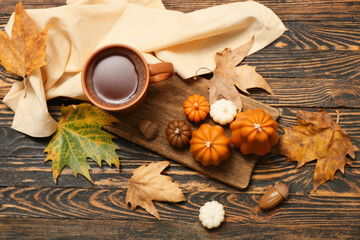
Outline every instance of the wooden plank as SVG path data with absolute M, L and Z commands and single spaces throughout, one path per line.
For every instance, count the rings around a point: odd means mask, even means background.
M 299 108 L 303 107 L 312 108 L 360 108 L 360 79 L 322 79 L 300 78 L 272 78 L 270 77 L 266 79 L 276 95 L 272 95 L 260 90 L 249 90 L 253 94 L 247 95 L 251 98 L 264 103 L 269 104 L 274 107 L 292 107 Z M 9 78 L 2 79 L 0 71 L 0 98 L 4 97 L 10 88 L 12 81 L 16 81 Z M 9 126 L 12 119 L 12 112 L 7 109 L 5 105 L 0 104 L 0 120 L 4 125 L 7 118 Z M 54 104 L 59 105 L 60 103 L 69 104 L 74 104 L 78 101 L 70 101 L 67 99 L 57 99 L 57 100 L 49 102 L 49 104 L 53 114 L 57 117 L 57 112 L 59 107 L 53 106 Z
M 353 167 L 346 167 L 344 177 L 338 171 L 333 182 L 326 183 L 315 193 L 311 193 L 314 162 L 296 171 L 294 163 L 286 163 L 284 157 L 270 155 L 257 164 L 249 187 L 246 192 L 239 191 L 197 173 L 174 162 L 165 172 L 179 182 L 188 199 L 186 203 L 174 204 L 166 203 L 156 204 L 163 219 L 160 223 L 140 208 L 133 212 L 124 205 L 126 181 L 119 178 L 117 170 L 106 166 L 101 169 L 91 162 L 92 175 L 97 185 L 92 185 L 81 176 L 76 181 L 68 168 L 64 171 L 57 186 L 51 181 L 51 163 L 44 164 L 42 152 L 49 139 L 36 139 L 27 137 L 8 128 L 14 114 L 0 103 L 0 186 L 4 186 L 0 191 L 0 239 L 68 238 L 79 239 L 135 239 L 146 238 L 171 239 L 175 238 L 196 239 L 242 238 L 251 239 L 353 239 L 360 235 L 359 220 L 360 159 L 358 153 Z M 252 97 L 277 107 L 293 107 L 284 109 L 284 115 L 280 120 L 281 126 L 295 125 L 294 109 L 304 107 L 312 111 L 320 107 L 327 107 L 334 117 L 335 108 L 358 108 L 354 109 L 342 109 L 340 123 L 350 134 L 355 144 L 360 145 L 359 90 L 359 41 L 360 1 L 348 0 L 259 0 L 278 14 L 290 30 L 276 42 L 247 60 L 258 67 L 276 93 L 275 97 L 256 91 Z M 121 176 L 129 178 L 133 169 L 147 162 L 163 160 L 161 156 L 118 138 L 115 142 L 121 146 L 120 155 L 122 159 Z M 224 204 L 227 212 L 226 222 L 216 231 L 208 231 L 202 227 L 197 217 L 199 206 L 212 198 Z M 286 181 L 290 186 L 291 197 L 274 210 L 266 213 L 259 211 L 257 204 L 262 194 L 275 181 Z M 186 12 L 233 1 L 206 0 L 163 0 L 168 8 Z M 38 8 L 63 4 L 66 0 L 23 0 L 25 7 Z M 1 13 L 11 14 L 17 0 L 0 0 Z M 59 105 L 64 99 L 50 101 L 52 115 L 59 118 Z M 9 88 L 9 84 L 0 80 L 0 99 Z M 11 75 L 0 71 L 0 79 L 11 82 L 15 81 Z M 10 15 L 0 15 L 0 29 Z
M 2 104 L 0 106 L 4 106 L 2 110 L 0 107 L 0 156 L 25 157 L 43 157 L 43 150 L 49 142 L 50 138 L 32 138 L 9 128 L 14 114 Z M 360 147 L 360 109 L 340 109 L 340 125 L 350 136 L 354 144 Z M 295 113 L 298 108 L 291 109 L 287 108 L 283 108 L 283 114 L 279 120 L 280 128 L 287 126 L 288 127 L 297 125 L 297 121 L 295 115 Z M 114 139 L 121 147 L 120 155 L 122 151 L 129 151 L 129 154 L 135 154 L 135 156 L 144 157 L 149 157 L 149 155 L 136 155 L 141 148 L 136 146 L 121 139 Z M 59 116 L 60 105 L 56 107 L 51 107 L 56 115 Z M 336 119 L 335 109 L 327 109 L 334 119 Z M 318 109 L 310 108 L 301 108 L 298 110 L 316 111 Z M 147 154 L 150 154 L 149 151 L 143 151 Z M 151 156 L 158 156 L 155 153 Z
M 276 49 L 299 50 L 350 50 L 354 51 L 359 50 L 360 30 L 357 23 L 351 22 L 331 22 L 327 21 L 315 22 L 293 21 L 285 21 L 284 23 L 289 30 L 285 32 L 283 36 L 267 47 L 267 49 Z M 10 16 L 8 15 L 0 15 L 0 29 L 3 30 Z
M 295 0 L 277 0 L 275 1 L 263 0 L 256 1 L 270 8 L 284 21 L 290 20 L 297 21 L 301 20 L 304 21 L 360 21 L 360 5 L 358 1 L 354 0 L 301 0 L 303 1 Z M 184 12 L 188 12 L 214 6 L 221 4 L 225 4 L 239 1 L 237 0 L 200 0 L 196 1 L 190 0 L 163 0 L 165 7 L 170 10 L 176 10 Z M 48 0 L 44 1 L 36 0 L 23 0 L 23 4 L 27 9 L 36 8 L 44 8 L 64 5 L 67 0 Z M 2 7 L 1 14 L 11 14 L 14 10 L 14 8 L 18 0 L 1 0 L 0 4 Z
M 89 240 L 96 239 L 180 239 L 197 239 L 207 237 L 215 237 L 219 234 L 207 231 L 199 224 L 182 221 L 158 221 L 151 220 L 139 221 L 117 220 L 108 220 L 60 219 L 47 219 L 27 218 L 23 219 L 13 218 L 0 218 L 0 228 L 2 231 L 0 239 L 52 239 L 85 239 Z
M 51 177 L 51 162 L 43 163 L 44 156 L 43 151 L 50 138 L 44 139 L 31 138 L 5 127 L 0 127 L 0 133 L 0 172 L 5 173 L 0 175 L 0 186 L 36 186 L 55 187 Z M 296 163 L 285 163 L 285 157 L 270 155 L 263 158 L 256 167 L 248 190 L 254 192 L 263 192 L 263 188 L 271 185 L 276 181 L 284 181 L 292 186 L 292 194 L 310 194 L 312 190 L 314 163 L 310 163 L 300 169 L 296 169 Z M 89 161 L 92 168 L 92 176 L 96 184 L 92 185 L 82 177 L 75 179 L 72 172 L 66 167 L 59 179 L 58 187 L 96 187 L 115 188 L 122 183 L 118 177 L 119 172 L 114 168 L 105 167 L 99 168 L 94 162 Z M 335 180 L 320 187 L 316 194 L 331 196 L 359 196 L 360 182 L 358 177 L 360 164 L 359 153 L 356 153 L 356 158 L 353 162 L 353 167 L 347 166 L 345 176 L 343 176 L 338 172 L 335 176 Z M 119 155 L 121 159 L 121 176 L 130 178 L 133 170 L 143 164 L 153 161 L 165 160 L 165 158 L 121 139 L 114 139 L 120 147 Z M 173 163 L 168 173 L 173 175 L 177 181 L 186 185 L 188 190 L 201 188 L 207 191 L 228 191 L 232 189 L 216 181 L 212 181 L 205 177 L 177 164 Z M 360 132 L 359 109 L 340 110 L 340 124 L 350 135 L 354 144 L 360 147 Z M 295 109 L 284 109 L 284 114 L 280 120 L 280 126 L 296 126 Z M 335 117 L 334 110 L 329 111 Z M 317 109 L 307 109 L 315 111 Z
M 0 173 L 0 186 L 36 186 L 55 187 L 51 177 L 51 162 L 43 163 L 44 156 L 43 151 L 50 139 L 39 139 L 27 137 L 6 127 L 2 127 L 0 137 L 0 155 Z M 300 169 L 296 169 L 296 163 L 286 163 L 286 157 L 271 155 L 262 158 L 255 168 L 250 187 L 246 190 L 253 192 L 263 192 L 263 188 L 271 185 L 276 181 L 284 181 L 292 186 L 292 194 L 310 194 L 312 190 L 314 168 L 315 162 L 308 164 Z M 92 185 L 82 177 L 75 179 L 70 169 L 66 168 L 60 176 L 58 186 L 63 187 L 96 187 L 115 188 L 123 182 L 118 179 L 119 173 L 115 168 L 106 167 L 100 168 L 92 161 L 88 161 L 92 169 L 91 173 L 96 185 Z M 335 176 L 334 182 L 328 182 L 317 191 L 315 195 L 338 196 L 359 196 L 360 182 L 358 177 L 360 164 L 359 151 L 352 165 L 345 168 L 345 177 L 339 171 Z M 164 160 L 165 158 L 126 141 L 122 139 L 114 139 L 120 147 L 119 155 L 121 160 L 121 177 L 130 178 L 133 170 L 145 163 Z M 172 167 L 167 171 L 179 182 L 186 185 L 186 189 L 190 191 L 198 187 L 208 191 L 233 191 L 217 181 L 211 181 L 207 178 L 195 172 L 176 163 L 172 163 Z M 340 111 L 340 126 L 350 134 L 353 144 L 360 146 L 360 131 L 359 110 L 348 109 Z M 284 114 L 280 120 L 280 126 L 296 126 L 295 109 L 284 109 Z M 329 110 L 335 119 L 335 110 Z M 314 111 L 316 109 L 307 109 Z
M 47 1 L 41 0 L 22 0 L 22 3 L 25 9 L 37 9 L 55 7 L 61 6 L 66 4 L 66 0 L 45 0 Z M 18 0 L 0 0 L 1 9 L 0 13 L 3 14 L 12 14 L 14 11 L 16 3 L 17 5 Z
M 359 43 L 360 39 L 360 30 L 357 23 L 353 22 L 340 22 L 327 21 L 315 22 L 293 21 L 285 21 L 284 23 L 288 29 L 275 43 L 266 48 L 271 49 L 311 50 L 323 51 L 324 50 L 349 50 L 356 51 L 360 49 Z
M 123 157 L 120 153 L 121 163 L 121 171 L 107 166 L 100 168 L 93 162 L 89 162 L 92 169 L 91 174 L 95 184 L 92 184 L 80 175 L 76 180 L 72 171 L 67 166 L 63 171 L 57 184 L 53 183 L 52 176 L 51 163 L 44 163 L 41 157 L 22 158 L 6 157 L 1 157 L 0 166 L 0 186 L 17 187 L 40 187 L 55 188 L 59 187 L 70 188 L 122 189 L 127 187 L 127 182 L 119 176 L 130 180 L 133 170 L 144 164 L 165 160 L 162 158 L 151 158 Z M 331 197 L 360 197 L 360 180 L 358 176 L 360 172 L 360 160 L 353 162 L 353 166 L 345 166 L 345 176 L 338 171 L 335 175 L 334 181 L 322 185 L 317 192 L 313 192 L 313 179 L 316 160 L 299 169 L 296 168 L 296 164 L 286 162 L 286 157 L 276 156 L 269 156 L 262 159 L 256 166 L 253 172 L 250 185 L 246 190 L 247 193 L 251 193 L 262 194 L 276 182 L 282 181 L 290 186 L 290 193 L 296 195 L 326 196 Z M 171 161 L 171 166 L 165 170 L 165 174 L 170 176 L 181 185 L 182 189 L 186 192 L 202 191 L 207 192 L 237 192 L 237 190 L 219 182 L 211 179 L 179 164 Z
M 264 77 L 293 78 L 317 78 L 324 79 L 328 78 L 333 79 L 342 79 L 346 81 L 346 79 L 360 79 L 360 72 L 358 68 L 360 61 L 360 55 L 355 51 L 320 51 L 298 50 L 288 50 L 284 51 L 269 49 L 264 49 L 257 53 L 246 58 L 243 63 L 258 67 L 257 71 Z
M 315 84 L 326 84 L 328 78 L 330 83 L 336 79 L 338 83 L 346 85 L 352 85 L 357 87 L 360 79 L 360 71 L 358 67 L 360 64 L 360 54 L 356 51 L 334 51 L 330 50 L 324 51 L 300 50 L 290 50 L 280 49 L 276 50 L 272 49 L 263 49 L 263 50 L 248 57 L 244 60 L 243 64 L 248 64 L 256 67 L 257 72 L 267 79 L 286 78 L 290 81 L 293 77 L 296 81 L 300 81 L 300 79 L 305 79 L 304 81 L 309 83 L 315 79 Z M 0 72 L 0 89 L 3 90 L 0 97 L 4 97 L 4 92 L 8 90 L 10 83 L 19 80 L 11 80 L 6 72 Z M 276 93 L 276 89 L 274 89 L 275 95 Z
M 266 80 L 274 91 L 275 95 L 270 95 L 263 92 L 255 92 L 256 94 L 248 95 L 252 98 L 275 107 L 314 108 L 360 108 L 360 79 L 347 80 L 335 79 L 320 79 L 298 78 L 266 78 Z
M 199 222 L 190 222 L 185 220 L 169 221 L 139 220 L 135 221 L 131 220 L 99 220 L 77 219 L 49 219 L 27 218 L 0 218 L 0 227 L 2 231 L 0 239 L 35 239 L 33 238 L 45 239 L 133 239 L 217 239 L 226 237 L 228 239 L 300 239 L 304 240 L 309 239 L 313 240 L 332 239 L 350 239 L 354 236 L 359 235 L 360 231 L 358 226 L 354 224 L 349 225 L 345 224 L 331 225 L 326 224 L 314 226 L 310 223 L 299 225 L 288 223 L 284 225 L 278 225 L 270 223 L 263 223 L 259 221 L 241 224 L 229 222 L 224 223 L 218 229 L 209 231 L 203 228 Z
M 265 0 L 258 0 L 257 2 L 261 3 L 273 10 L 283 21 L 293 20 L 294 21 L 360 21 L 360 3 L 355 0 L 314 0 L 277 0 L 273 1 Z M 186 0 L 164 0 L 165 5 L 168 9 L 188 12 L 214 6 L 239 1 L 237 0 L 227 0 L 223 1 L 217 0 L 202 0 L 198 1 Z
M 359 225 L 360 209 L 359 197 L 342 197 L 302 195 L 291 195 L 276 208 L 271 211 L 264 212 L 259 209 L 258 203 L 262 195 L 245 193 L 240 191 L 232 192 L 208 192 L 199 190 L 184 194 L 188 201 L 176 204 L 164 202 L 155 204 L 162 222 L 185 221 L 199 224 L 198 219 L 199 208 L 208 201 L 215 200 L 223 204 L 226 212 L 226 221 L 221 231 L 224 235 L 229 230 L 227 224 L 234 223 L 239 225 L 258 222 L 272 224 L 290 226 L 311 224 L 315 227 L 328 226 Z M 134 211 L 125 204 L 126 191 L 122 189 L 63 188 L 52 188 L 34 187 L 30 188 L 10 187 L 0 188 L 0 219 L 9 217 L 24 218 L 69 219 L 90 219 L 107 220 L 146 221 L 150 223 L 157 220 L 140 207 Z

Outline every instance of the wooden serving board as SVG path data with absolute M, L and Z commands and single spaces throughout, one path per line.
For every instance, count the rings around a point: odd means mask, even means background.
M 239 189 L 243 189 L 247 187 L 249 183 L 252 171 L 258 159 L 256 156 L 244 156 L 236 149 L 231 146 L 231 153 L 230 158 L 224 161 L 218 166 L 203 167 L 199 162 L 195 161 L 193 156 L 189 152 L 189 146 L 181 150 L 172 148 L 167 140 L 165 132 L 168 123 L 173 120 L 184 120 L 192 126 L 192 131 L 197 129 L 202 123 L 207 122 L 214 124 L 209 116 L 202 122 L 196 124 L 189 122 L 183 112 L 183 103 L 187 97 L 196 93 L 208 97 L 208 91 L 206 85 L 208 80 L 203 78 L 196 80 L 182 80 L 177 76 L 173 76 L 172 78 L 162 82 L 154 84 L 149 87 L 146 99 L 140 108 L 130 113 L 123 114 L 115 113 L 120 122 L 111 126 L 105 126 L 104 129 L 120 137 L 137 144 L 186 166 L 214 179 Z M 146 119 L 158 124 L 159 128 L 159 134 L 155 139 L 151 140 L 145 139 L 138 129 L 139 122 Z M 262 108 L 276 119 L 279 117 L 279 111 L 243 95 L 239 94 L 243 102 L 243 110 L 249 109 Z M 230 136 L 230 130 L 228 125 L 224 127 L 229 138 Z

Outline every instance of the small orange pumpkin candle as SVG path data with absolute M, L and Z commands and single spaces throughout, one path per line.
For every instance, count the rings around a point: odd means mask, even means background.
M 232 144 L 238 147 L 243 154 L 255 154 L 261 156 L 267 154 L 270 150 L 272 146 L 276 145 L 279 139 L 279 136 L 277 132 L 278 127 L 278 123 L 272 119 L 271 115 L 265 113 L 263 109 L 259 109 L 253 110 L 249 109 L 247 111 L 238 113 L 235 120 L 230 124 L 230 128 L 232 132 L 231 139 Z
M 196 95 L 190 96 L 187 99 L 183 104 L 184 112 L 190 121 L 198 122 L 205 119 L 207 115 L 209 112 L 209 104 L 204 96 L 200 96 L 199 94 L 194 94 Z

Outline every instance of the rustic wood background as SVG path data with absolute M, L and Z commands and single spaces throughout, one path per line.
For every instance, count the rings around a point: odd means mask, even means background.
M 352 166 L 346 166 L 345 176 L 337 171 L 334 181 L 323 184 L 316 193 L 312 192 L 314 163 L 308 164 L 300 169 L 295 169 L 296 163 L 287 163 L 284 157 L 272 155 L 266 157 L 256 165 L 249 187 L 245 191 L 240 191 L 199 174 L 173 161 L 165 172 L 180 183 L 187 199 L 183 204 L 155 203 L 161 218 L 160 222 L 141 209 L 133 211 L 125 205 L 126 183 L 120 178 L 118 170 L 106 166 L 99 168 L 94 162 L 90 162 L 95 186 L 81 176 L 76 180 L 69 168 L 65 168 L 56 185 L 52 182 L 51 162 L 45 163 L 43 151 L 49 140 L 28 137 L 11 129 L 12 112 L 1 102 L 0 107 L 0 238 L 9 239 L 63 239 L 67 238 L 104 239 L 172 238 L 185 239 L 221 238 L 268 239 L 358 239 L 360 232 L 360 160 L 358 152 Z M 284 22 L 289 29 L 281 38 L 266 48 L 246 59 L 246 63 L 256 66 L 259 73 L 264 76 L 274 91 L 275 97 L 262 92 L 256 92 L 250 97 L 284 110 L 279 122 L 281 127 L 296 125 L 295 110 L 302 109 L 313 111 L 323 107 L 335 117 L 335 110 L 340 109 L 340 124 L 350 135 L 354 144 L 360 147 L 360 0 L 259 0 L 272 9 Z M 120 146 L 121 176 L 130 178 L 134 169 L 145 163 L 164 160 L 163 157 L 122 139 L 117 139 L 116 143 Z M 225 206 L 227 220 L 218 229 L 210 231 L 202 227 L 198 219 L 198 208 L 209 200 L 217 200 Z M 274 210 L 265 213 L 259 210 L 258 203 L 263 193 L 276 181 L 285 181 L 290 187 L 290 198 Z M 232 0 L 162 0 L 168 9 L 187 12 L 229 2 Z M 18 0 L 0 0 L 0 28 L 3 29 Z M 23 0 L 24 8 L 43 8 L 64 5 L 66 0 Z M 0 99 L 4 97 L 12 83 L 19 80 L 0 67 Z M 71 104 L 75 101 L 60 99 L 49 101 L 51 113 L 58 119 L 60 106 L 65 101 Z

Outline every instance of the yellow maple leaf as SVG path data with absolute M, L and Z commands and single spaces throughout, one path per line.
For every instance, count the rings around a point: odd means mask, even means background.
M 159 220 L 160 218 L 158 213 L 152 201 L 154 200 L 157 201 L 178 202 L 185 201 L 186 199 L 182 192 L 177 183 L 172 182 L 172 178 L 168 176 L 162 175 L 161 176 L 161 172 L 171 163 L 167 161 L 162 161 L 155 163 L 150 163 L 148 166 L 144 165 L 141 166 L 134 171 L 132 176 L 129 181 L 130 184 L 126 196 L 126 204 L 130 203 L 133 210 L 138 206 L 142 207 L 148 212 Z
M 9 72 L 23 77 L 24 78 L 34 70 L 48 64 L 45 60 L 47 38 L 47 34 L 51 24 L 49 24 L 39 33 L 38 29 L 33 21 L 26 12 L 20 0 L 15 7 L 15 17 L 11 34 L 11 40 L 6 33 L 0 30 L 0 64 Z

